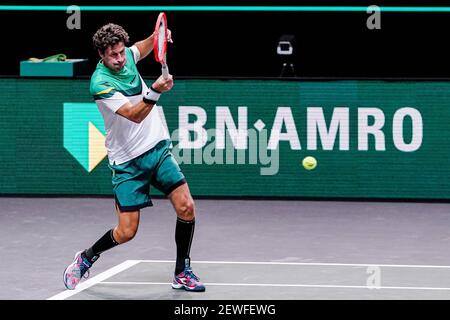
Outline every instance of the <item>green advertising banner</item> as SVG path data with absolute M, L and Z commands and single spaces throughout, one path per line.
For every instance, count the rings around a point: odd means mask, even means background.
M 424 199 L 450 199 L 450 82 L 425 81 L 348 81 L 216 80 L 178 80 L 171 91 L 162 95 L 159 110 L 172 138 L 174 154 L 187 178 L 194 196 L 235 196 Z M 89 81 L 69 79 L 0 79 L 2 98 L 0 104 L 0 194 L 103 195 L 112 195 L 111 174 L 107 164 L 103 119 L 89 93 Z M 306 171 L 301 162 L 308 155 L 317 159 L 317 168 Z

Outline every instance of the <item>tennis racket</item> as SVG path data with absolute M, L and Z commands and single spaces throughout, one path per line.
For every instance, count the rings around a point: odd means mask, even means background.
M 168 39 L 167 24 L 167 19 L 165 13 L 161 12 L 158 17 L 155 28 L 154 48 L 155 58 L 157 62 L 161 63 L 162 69 L 161 67 L 163 78 L 166 79 L 168 78 L 169 72 L 166 60 L 167 46 Z

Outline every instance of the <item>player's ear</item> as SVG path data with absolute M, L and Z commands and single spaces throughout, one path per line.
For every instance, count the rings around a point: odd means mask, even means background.
M 98 53 L 102 59 L 104 57 L 104 53 L 99 49 L 98 48 Z

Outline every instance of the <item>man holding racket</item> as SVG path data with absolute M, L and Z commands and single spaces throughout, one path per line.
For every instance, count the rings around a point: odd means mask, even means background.
M 130 38 L 121 26 L 110 23 L 100 28 L 93 37 L 94 46 L 101 58 L 91 79 L 90 90 L 104 119 L 109 165 L 112 172 L 112 182 L 118 219 L 118 223 L 116 227 L 108 231 L 88 249 L 76 253 L 74 261 L 64 271 L 64 284 L 69 289 L 75 289 L 80 280 L 89 276 L 89 269 L 102 253 L 120 244 L 130 241 L 137 233 L 141 209 L 153 205 L 150 196 L 150 186 L 156 187 L 169 198 L 177 214 L 175 236 L 177 256 L 172 288 L 190 291 L 205 291 L 205 287 L 193 272 L 190 265 L 190 251 L 195 225 L 195 206 L 184 176 L 170 151 L 171 142 L 167 131 L 162 124 L 156 105 L 161 94 L 172 89 L 173 79 L 169 73 L 161 76 L 148 88 L 137 70 L 136 63 L 144 58 L 153 50 L 156 31 L 146 39 L 138 42 L 130 47 L 125 47 Z M 171 32 L 167 29 L 166 36 L 171 43 Z

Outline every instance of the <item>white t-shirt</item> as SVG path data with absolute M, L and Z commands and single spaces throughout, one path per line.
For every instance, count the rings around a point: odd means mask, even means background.
M 135 45 L 130 48 L 126 48 L 127 58 L 126 65 L 116 74 L 113 73 L 100 62 L 91 80 L 91 92 L 93 92 L 96 103 L 103 117 L 106 131 L 106 140 L 105 144 L 108 152 L 109 164 L 121 164 L 139 156 L 155 146 L 159 142 L 169 138 L 169 134 L 161 119 L 159 112 L 159 107 L 155 105 L 145 119 L 139 124 L 132 121 L 116 113 L 119 108 L 128 102 L 134 105 L 142 100 L 143 95 L 149 90 L 136 68 L 136 63 L 139 59 L 140 55 Z M 93 84 L 93 81 L 98 82 Z

